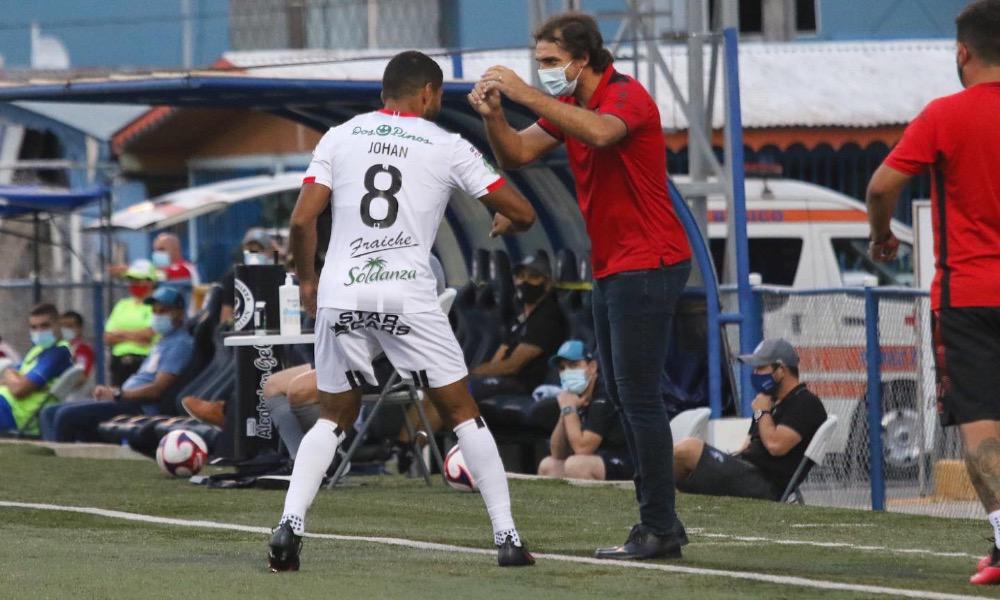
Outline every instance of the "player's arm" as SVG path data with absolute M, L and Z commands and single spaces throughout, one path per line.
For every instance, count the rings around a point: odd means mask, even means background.
M 866 200 L 871 241 L 875 244 L 880 244 L 892 238 L 891 227 L 891 219 L 900 195 L 912 176 L 895 169 L 883 163 L 873 175 L 869 183 L 866 194 Z M 884 258 L 883 254 L 873 255 L 877 259 Z
M 38 390 L 39 386 L 30 378 L 21 374 L 13 369 L 7 369 L 4 373 L 4 384 L 15 398 L 21 399 Z
M 526 231 L 534 224 L 536 217 L 535 210 L 527 199 L 511 185 L 505 184 L 479 198 L 485 205 L 496 213 L 490 235 L 492 237 L 505 234 Z
M 757 422 L 759 434 L 764 446 L 771 455 L 775 457 L 780 457 L 785 455 L 800 442 L 802 441 L 802 436 L 794 429 L 785 425 L 776 425 L 770 413 L 765 413 Z
M 470 103 L 483 119 L 489 143 L 500 167 L 504 169 L 517 169 L 532 162 L 542 155 L 558 146 L 560 141 L 535 124 L 519 131 L 514 129 L 507 120 L 501 106 L 501 96 L 499 90 L 487 88 L 487 82 L 479 82 L 467 96 Z
M 506 376 L 515 375 L 521 371 L 527 363 L 542 354 L 542 348 L 532 344 L 520 343 L 514 349 L 510 356 L 505 359 L 483 364 L 473 370 L 473 375 L 486 376 Z
M 550 454 L 554 459 L 565 460 L 571 453 L 571 449 L 566 435 L 565 426 L 561 417 L 555 427 L 550 437 Z
M 601 444 L 603 437 L 595 432 L 590 430 L 584 430 L 579 415 L 575 410 L 561 417 L 561 422 L 564 423 L 567 439 L 575 455 L 592 455 Z
M 158 371 L 155 376 L 154 380 L 148 384 L 126 390 L 122 390 L 119 399 L 123 401 L 134 402 L 140 402 L 155 399 L 159 399 L 164 392 L 176 381 L 178 376 L 176 374 L 164 371 Z
M 581 141 L 592 147 L 601 148 L 613 145 L 625 137 L 628 132 L 625 122 L 619 117 L 594 111 L 562 102 L 526 83 L 511 69 L 499 65 L 490 68 L 484 75 L 480 83 L 481 93 L 487 95 L 497 89 L 513 101 L 526 107 L 536 114 L 558 127 L 563 133 Z
M 330 202 L 331 190 L 327 186 L 316 183 L 304 183 L 290 219 L 289 234 L 289 243 L 299 280 L 301 300 L 306 311 L 313 316 L 316 312 L 316 296 L 317 276 L 314 265 L 317 241 L 316 224 L 319 216 Z

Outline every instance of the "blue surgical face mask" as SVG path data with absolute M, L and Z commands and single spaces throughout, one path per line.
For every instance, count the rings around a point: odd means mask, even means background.
M 45 348 L 52 346 L 56 343 L 56 338 L 54 332 L 50 328 L 45 330 L 35 330 L 30 332 L 30 338 L 33 345 Z
M 772 395 L 776 392 L 777 387 L 777 383 L 772 376 L 772 373 L 759 374 L 757 373 L 751 373 L 751 384 L 754 390 L 758 393 L 762 393 Z
M 151 327 L 156 334 L 165 335 L 174 329 L 174 327 L 171 316 L 168 314 L 154 314 L 152 317 Z
M 75 340 L 77 336 L 75 329 L 65 328 L 61 328 L 61 336 L 64 341 L 71 342 Z
M 547 93 L 553 96 L 569 96 L 573 94 L 576 88 L 578 80 L 582 70 L 573 81 L 568 81 L 566 75 L 566 70 L 572 62 L 571 59 L 565 66 L 537 70 L 540 83 Z
M 164 251 L 154 251 L 151 256 L 151 262 L 158 268 L 164 268 L 170 265 L 170 257 L 168 253 Z
M 272 264 L 271 257 L 264 253 L 244 251 L 243 254 L 243 261 L 245 265 L 268 265 Z
M 585 392 L 589 383 L 585 368 L 577 368 L 575 369 L 565 369 L 560 372 L 560 380 L 561 386 L 564 390 L 578 395 Z

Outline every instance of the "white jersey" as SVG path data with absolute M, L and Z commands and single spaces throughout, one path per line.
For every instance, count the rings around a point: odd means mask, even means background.
M 319 282 L 318 307 L 402 314 L 438 310 L 435 278 L 428 261 L 442 217 L 453 189 L 457 188 L 478 199 L 503 184 L 503 178 L 468 141 L 422 118 L 383 110 L 360 115 L 328 131 L 318 143 L 304 180 L 330 187 L 333 213 L 331 238 Z

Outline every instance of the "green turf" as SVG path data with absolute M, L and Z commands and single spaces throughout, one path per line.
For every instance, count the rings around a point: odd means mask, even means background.
M 593 596 L 724 598 L 862 597 L 858 595 L 721 578 L 542 561 L 533 569 L 499 570 L 492 556 L 421 551 L 362 542 L 306 540 L 302 573 L 278 576 L 266 573 L 263 558 L 266 535 L 144 524 L 86 515 L 0 507 L 4 535 L 0 549 L 0 589 L 3 597 L 99 598 L 176 597 L 186 594 L 215 598 L 242 597 L 373 597 L 550 598 Z M 712 534 L 878 545 L 976 554 L 985 547 L 983 523 L 681 495 L 677 507 L 692 535 L 680 565 L 804 577 L 811 579 L 988 596 L 999 591 L 967 585 L 974 559 L 735 541 L 706 536 Z M 284 492 L 255 490 L 212 490 L 163 477 L 151 462 L 58 459 L 42 448 L 0 444 L 0 500 L 86 506 L 188 519 L 203 519 L 269 528 L 279 515 Z M 480 497 L 396 477 L 358 478 L 364 484 L 321 493 L 308 519 L 313 532 L 389 536 L 485 548 L 493 542 Z M 535 552 L 589 556 L 595 546 L 623 541 L 636 515 L 631 491 L 610 488 L 580 488 L 557 482 L 511 481 L 514 510 L 520 531 Z

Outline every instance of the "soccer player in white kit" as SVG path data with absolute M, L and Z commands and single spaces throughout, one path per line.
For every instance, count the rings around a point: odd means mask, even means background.
M 388 63 L 383 76 L 383 110 L 359 115 L 327 132 L 317 145 L 290 222 L 290 244 L 299 275 L 302 306 L 317 318 L 315 355 L 321 417 L 301 441 L 279 525 L 273 530 L 268 555 L 271 571 L 298 570 L 306 514 L 348 426 L 354 423 L 360 411 L 362 384 L 376 384 L 371 363 L 381 349 L 399 372 L 422 389 L 454 428 L 460 449 L 482 495 L 492 522 L 499 566 L 531 565 L 535 561 L 519 538 L 511 513 L 508 486 L 497 446 L 467 388 L 467 371 L 461 349 L 437 301 L 436 284 L 428 258 L 452 190 L 460 189 L 508 219 L 495 219 L 491 237 L 528 229 L 536 215 L 529 202 L 500 176 L 470 143 L 430 122 L 441 111 L 443 74 L 437 63 L 418 51 L 401 52 Z M 333 214 L 330 244 L 318 283 L 314 269 L 317 218 L 331 200 Z

